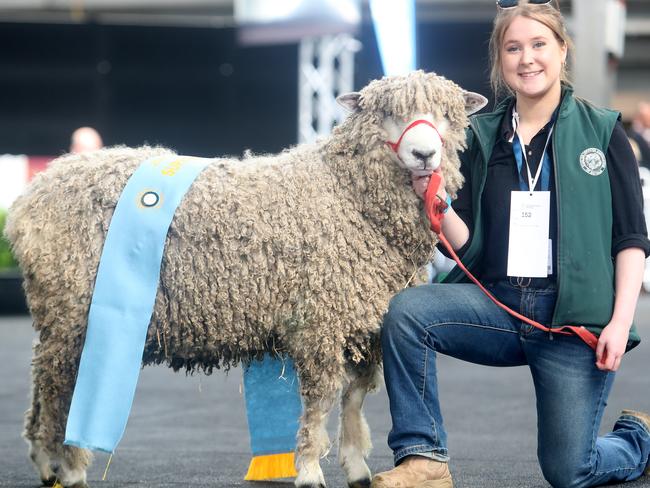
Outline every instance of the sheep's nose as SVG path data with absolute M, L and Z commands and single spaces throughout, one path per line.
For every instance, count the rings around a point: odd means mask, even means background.
M 423 152 L 416 150 L 412 150 L 412 154 L 415 158 L 424 163 L 425 163 L 434 155 L 436 151 L 432 150 L 428 152 Z

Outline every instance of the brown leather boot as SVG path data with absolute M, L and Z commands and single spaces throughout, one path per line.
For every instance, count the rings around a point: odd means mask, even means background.
M 371 484 L 371 488 L 453 488 L 452 478 L 447 463 L 437 461 L 420 456 L 409 456 L 402 463 L 392 470 L 381 473 L 374 476 Z
M 628 410 L 626 409 L 621 412 L 621 416 L 626 415 L 624 416 L 629 416 L 633 417 L 643 424 L 650 433 L 650 415 L 643 412 Z M 650 476 L 650 462 L 643 473 L 647 476 Z

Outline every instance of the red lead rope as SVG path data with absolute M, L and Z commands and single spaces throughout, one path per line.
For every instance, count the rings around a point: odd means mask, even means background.
M 469 278 L 473 282 L 499 307 L 518 319 L 543 331 L 568 335 L 574 334 L 578 336 L 590 347 L 595 351 L 598 341 L 597 337 L 583 326 L 574 326 L 568 325 L 551 329 L 514 311 L 496 299 L 466 268 L 462 263 L 445 237 L 441 227 L 444 216 L 443 212 L 447 205 L 436 196 L 441 179 L 437 173 L 433 173 L 431 177 L 426 191 L 424 197 L 425 210 L 430 221 L 432 229 L 438 236 L 440 240 L 458 265 Z

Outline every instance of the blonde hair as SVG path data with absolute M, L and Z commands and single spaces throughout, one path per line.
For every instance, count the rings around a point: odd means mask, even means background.
M 520 0 L 519 5 L 508 9 L 500 9 L 495 18 L 489 44 L 490 62 L 491 69 L 490 74 L 490 80 L 492 89 L 496 98 L 503 92 L 514 94 L 503 78 L 501 63 L 501 49 L 505 32 L 516 17 L 523 17 L 537 21 L 549 28 L 554 34 L 558 42 L 567 48 L 568 60 L 573 51 L 573 43 L 567 31 L 566 24 L 559 8 L 553 5 L 555 1 L 544 5 L 529 4 L 527 0 Z M 561 82 L 570 83 L 567 63 L 563 63 L 560 75 Z

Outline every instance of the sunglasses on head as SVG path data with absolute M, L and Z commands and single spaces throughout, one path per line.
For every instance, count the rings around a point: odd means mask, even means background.
M 497 6 L 502 9 L 508 9 L 513 8 L 519 5 L 519 0 L 496 0 Z M 528 4 L 537 5 L 541 5 L 550 4 L 552 0 L 528 0 Z

